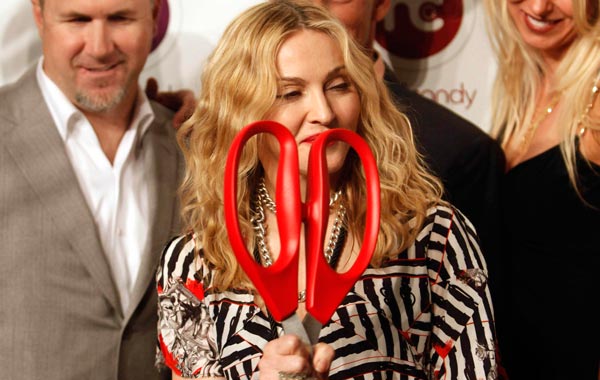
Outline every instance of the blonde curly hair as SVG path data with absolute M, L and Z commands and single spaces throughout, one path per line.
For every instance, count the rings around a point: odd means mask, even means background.
M 184 223 L 197 237 L 205 259 L 214 270 L 213 283 L 218 291 L 232 287 L 253 289 L 233 253 L 224 227 L 223 200 L 224 166 L 230 145 L 237 133 L 247 124 L 264 118 L 276 101 L 278 72 L 276 66 L 276 56 L 281 45 L 292 33 L 306 29 L 325 33 L 338 43 L 343 55 L 348 74 L 359 95 L 361 111 L 357 132 L 370 146 L 377 162 L 380 177 L 382 209 L 378 244 L 371 264 L 376 266 L 413 243 L 430 207 L 440 202 L 442 190 L 438 179 L 429 174 L 416 150 L 409 122 L 405 115 L 398 111 L 383 83 L 376 77 L 371 59 L 349 36 L 344 27 L 324 9 L 307 2 L 283 0 L 261 3 L 248 9 L 230 23 L 203 70 L 201 95 L 194 115 L 178 130 L 178 139 L 187 163 L 185 178 L 180 190 Z M 251 222 L 250 198 L 263 172 L 257 155 L 260 139 L 251 138 L 240 157 L 238 194 L 240 225 L 251 252 L 254 244 Z M 359 158 L 351 151 L 344 164 L 345 182 L 342 187 L 347 204 L 348 229 L 353 232 L 363 231 L 366 208 L 365 176 Z

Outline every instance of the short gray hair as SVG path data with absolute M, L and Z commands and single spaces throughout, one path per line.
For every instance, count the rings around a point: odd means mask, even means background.
M 41 9 L 43 9 L 44 4 L 44 0 L 39 0 L 39 4 Z M 156 4 L 156 0 L 151 0 L 151 1 L 153 8 Z

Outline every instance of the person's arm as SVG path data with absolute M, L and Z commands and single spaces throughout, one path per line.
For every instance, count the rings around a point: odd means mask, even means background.
M 186 235 L 175 238 L 168 243 L 163 251 L 157 272 L 156 278 L 158 301 L 158 327 L 157 367 L 161 368 L 168 367 L 172 373 L 180 378 L 220 378 L 224 376 L 219 357 L 216 338 L 210 334 L 214 327 L 214 322 L 205 303 L 203 277 L 200 273 L 204 270 L 208 270 L 203 263 L 203 259 L 200 253 L 196 256 L 196 241 L 192 235 Z M 186 263 L 186 265 L 168 265 L 175 262 L 180 263 Z
M 436 217 L 436 235 L 445 236 L 444 243 L 428 252 L 429 267 L 437 269 L 430 272 L 432 299 L 432 324 L 430 357 L 431 373 L 438 373 L 441 378 L 457 380 L 467 378 L 495 378 L 502 379 L 503 371 L 497 360 L 499 356 L 495 331 L 493 309 L 488 282 L 487 266 L 480 249 L 476 233 L 471 223 L 455 208 L 439 208 Z

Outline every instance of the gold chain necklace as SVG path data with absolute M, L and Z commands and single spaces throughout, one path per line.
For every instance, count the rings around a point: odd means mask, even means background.
M 265 208 L 276 214 L 276 207 L 275 203 L 268 193 L 264 179 L 263 177 L 259 183 L 253 203 L 254 206 L 252 210 L 251 222 L 253 226 L 257 248 L 264 265 L 268 267 L 272 264 L 273 260 L 266 242 L 267 225 L 265 223 L 266 219 L 264 209 Z M 346 210 L 341 199 L 341 190 L 339 190 L 330 197 L 329 206 L 331 208 L 338 204 L 336 216 L 333 225 L 330 237 L 324 253 L 327 262 L 330 263 L 336 246 L 340 237 L 346 212 Z M 303 290 L 298 293 L 298 302 L 305 302 L 307 292 Z
M 586 126 L 590 111 L 594 103 L 596 98 L 599 91 L 600 90 L 598 86 L 600 79 L 600 71 L 595 79 L 591 92 L 590 100 L 586 107 L 582 116 L 578 121 L 578 125 L 583 125 L 579 131 L 579 135 L 581 138 L 587 129 Z
M 546 112 L 541 114 L 540 116 L 533 121 L 522 138 L 520 146 L 519 145 L 521 152 L 524 152 L 529 146 L 535 132 L 539 126 L 553 111 L 557 104 L 559 99 L 558 97 L 554 97 L 546 109 Z M 600 81 L 600 71 L 596 77 L 592 85 L 590 100 L 586 106 L 583 113 L 578 121 L 578 125 L 584 124 L 580 129 L 578 134 L 581 138 L 587 129 L 584 123 L 586 122 L 590 111 L 600 90 L 598 86 Z
M 519 146 L 519 151 L 522 153 L 526 152 L 530 145 L 532 139 L 535 133 L 539 126 L 553 111 L 559 101 L 559 97 L 555 96 L 551 100 L 546 108 L 545 112 L 536 117 L 538 112 L 535 112 L 531 123 L 525 132 L 521 139 Z

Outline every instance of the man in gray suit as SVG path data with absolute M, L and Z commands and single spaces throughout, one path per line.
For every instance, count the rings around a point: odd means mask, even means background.
M 153 365 L 156 343 L 156 293 L 154 283 L 155 268 L 165 242 L 178 228 L 179 209 L 176 194 L 183 163 L 174 138 L 170 111 L 148 100 L 138 85 L 138 78 L 150 51 L 159 0 L 32 0 L 34 16 L 42 42 L 43 58 L 15 83 L 0 89 L 0 336 L 0 378 L 61 380 L 158 379 L 160 375 Z

